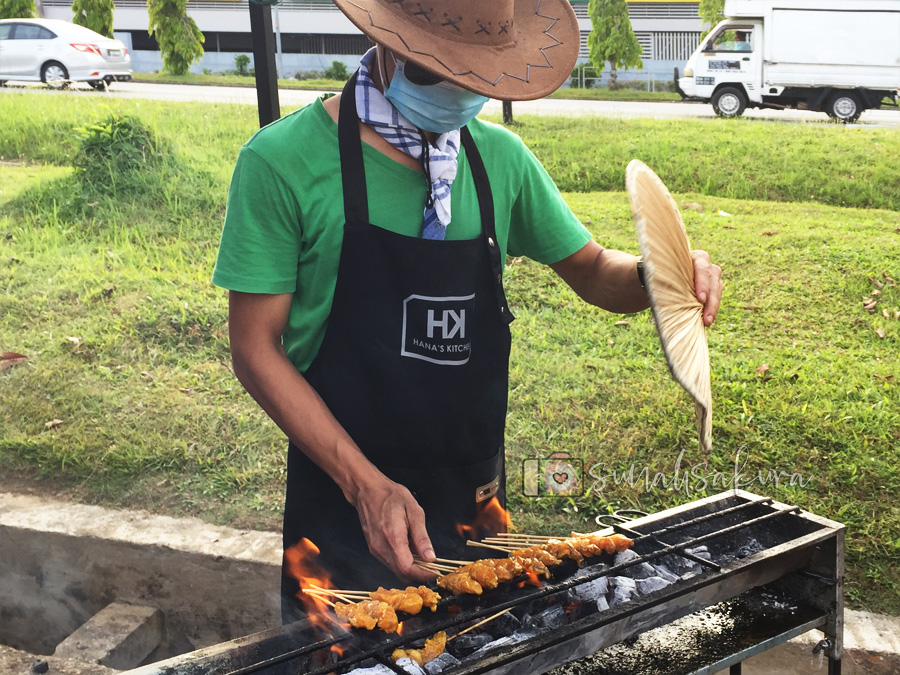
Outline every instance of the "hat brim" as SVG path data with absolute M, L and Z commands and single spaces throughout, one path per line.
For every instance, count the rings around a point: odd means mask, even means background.
M 501 100 L 531 100 L 543 97 L 559 88 L 570 76 L 578 57 L 580 34 L 577 20 L 568 0 L 538 0 L 515 2 L 513 39 L 503 46 L 481 46 L 448 39 L 424 29 L 389 10 L 375 0 L 333 0 L 338 8 L 365 34 L 374 42 L 464 88 L 488 97 Z

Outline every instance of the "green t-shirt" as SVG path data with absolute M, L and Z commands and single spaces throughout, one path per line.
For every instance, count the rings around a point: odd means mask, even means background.
M 241 150 L 231 182 L 225 223 L 213 279 L 214 284 L 237 292 L 276 294 L 293 293 L 292 306 L 282 339 L 287 356 L 301 373 L 307 369 L 321 345 L 333 298 L 343 235 L 343 197 L 336 125 L 319 100 L 258 131 Z M 581 249 L 591 237 L 566 204 L 548 174 L 518 137 L 502 127 L 475 119 L 468 125 L 484 162 L 492 189 L 498 243 L 503 254 L 528 257 L 543 263 L 554 263 Z M 424 175 L 400 164 L 364 143 L 363 148 L 371 224 L 408 236 L 421 236 L 426 188 Z M 448 240 L 471 239 L 480 235 L 481 225 L 475 186 L 463 148 L 451 192 L 452 219 L 445 232 Z

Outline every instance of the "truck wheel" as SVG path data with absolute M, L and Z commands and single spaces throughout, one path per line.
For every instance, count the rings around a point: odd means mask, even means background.
M 743 92 L 736 88 L 730 87 L 724 87 L 715 93 L 712 99 L 712 105 L 717 116 L 724 118 L 735 118 L 741 116 L 746 108 L 747 102 L 746 98 Z
M 856 122 L 863 111 L 863 108 L 859 98 L 855 93 L 847 91 L 845 92 L 837 92 L 830 98 L 826 107 L 826 113 L 832 118 L 846 124 Z

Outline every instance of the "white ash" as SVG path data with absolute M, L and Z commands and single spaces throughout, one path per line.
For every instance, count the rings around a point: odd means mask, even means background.
M 444 652 L 431 661 L 425 664 L 424 668 L 428 675 L 436 675 L 446 668 L 455 666 L 461 663 L 459 659 L 448 653 Z
M 572 596 L 585 603 L 595 602 L 602 597 L 605 603 L 605 597 L 608 591 L 609 586 L 608 579 L 605 575 L 600 577 L 583 583 L 576 586 L 572 589 Z M 577 571 L 572 577 L 576 579 L 587 575 L 594 571 L 588 568 Z
M 395 661 L 396 665 L 411 675 L 426 675 L 426 671 L 414 661 L 406 656 Z
M 347 675 L 394 675 L 394 671 L 387 666 L 380 664 L 370 667 L 358 668 L 348 672 Z

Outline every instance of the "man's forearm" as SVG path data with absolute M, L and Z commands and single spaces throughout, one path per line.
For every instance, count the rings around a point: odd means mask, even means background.
M 269 416 L 303 452 L 334 480 L 350 503 L 356 505 L 360 491 L 364 490 L 367 483 L 380 475 L 376 468 L 367 460 L 315 391 L 289 361 L 280 347 L 267 345 L 254 347 L 249 354 L 233 352 L 233 365 L 238 379 Z
M 609 311 L 620 313 L 631 313 L 640 311 L 649 307 L 649 299 L 638 278 L 636 265 L 638 257 L 618 250 L 604 249 L 594 242 L 590 242 L 582 250 L 551 266 L 585 301 Z

